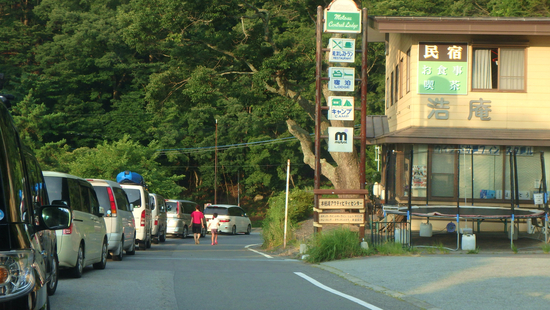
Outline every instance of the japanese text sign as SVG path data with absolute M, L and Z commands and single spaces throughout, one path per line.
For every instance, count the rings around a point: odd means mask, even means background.
M 365 208 L 363 199 L 351 199 L 331 198 L 319 198 L 319 209 L 363 209 Z
M 468 91 L 468 45 L 464 43 L 419 43 L 419 50 L 418 77 L 418 94 L 424 94 L 466 95 Z
M 330 79 L 328 85 L 328 89 L 331 91 L 354 91 L 355 79 L 355 68 L 339 67 L 329 67 L 329 77 Z
M 328 99 L 329 103 L 328 120 L 354 120 L 354 97 L 341 97 L 331 96 Z
M 355 39 L 350 39 L 330 38 L 329 41 L 329 47 L 330 53 L 329 58 L 329 62 L 338 62 L 353 63 L 355 60 Z

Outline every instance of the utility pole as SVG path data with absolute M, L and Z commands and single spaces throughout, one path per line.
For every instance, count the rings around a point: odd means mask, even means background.
M 214 190 L 214 204 L 217 204 L 217 161 L 218 163 L 217 154 L 218 149 L 217 146 L 218 142 L 217 141 L 218 123 L 216 118 L 215 127 L 215 171 Z

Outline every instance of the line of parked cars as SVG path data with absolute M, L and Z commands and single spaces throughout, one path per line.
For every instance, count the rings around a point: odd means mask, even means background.
M 49 309 L 49 296 L 56 292 L 60 268 L 67 269 L 70 275 L 78 279 L 82 276 L 84 267 L 91 265 L 96 269 L 105 269 L 108 256 L 117 261 L 123 260 L 123 252 L 133 256 L 138 248 L 145 251 L 153 243 L 165 242 L 167 235 L 185 238 L 189 235 L 192 227 L 190 213 L 195 210 L 197 203 L 185 200 L 166 199 L 160 195 L 149 192 L 143 183 L 116 181 L 97 179 L 86 179 L 65 173 L 42 170 L 32 152 L 22 144 L 5 104 L 0 104 L 0 309 Z M 231 205 L 209 205 L 204 210 L 205 220 L 211 219 L 213 213 L 218 213 L 220 221 L 220 231 L 235 234 L 241 232 L 251 234 L 251 224 L 249 218 L 240 207 Z M 205 237 L 207 231 L 204 227 L 200 236 Z M 4 97 L 0 94 L 0 101 L 5 102 Z

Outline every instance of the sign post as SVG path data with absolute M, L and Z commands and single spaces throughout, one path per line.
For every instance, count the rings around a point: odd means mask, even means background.
M 320 5 L 317 10 L 316 94 L 315 109 L 315 176 L 314 199 L 314 232 L 320 232 L 324 224 L 346 223 L 359 225 L 359 233 L 360 241 L 365 237 L 365 216 L 366 212 L 365 203 L 368 192 L 365 188 L 366 136 L 367 100 L 367 42 L 368 16 L 366 8 L 360 9 L 353 0 L 333 0 L 325 10 Z M 329 110 L 327 117 L 329 121 L 355 121 L 355 111 L 361 111 L 360 125 L 360 136 L 354 137 L 354 127 L 328 127 L 328 140 L 329 152 L 354 152 L 354 139 L 360 140 L 359 181 L 359 189 L 336 189 L 332 190 L 320 189 L 321 169 L 321 110 Z M 327 98 L 327 106 L 321 106 L 323 95 L 322 80 L 328 80 L 328 90 L 334 92 L 354 92 L 356 79 L 355 67 L 343 65 L 355 63 L 357 53 L 361 53 L 361 69 L 359 78 L 361 85 L 361 102 L 359 108 L 355 104 L 353 96 L 343 96 L 336 94 Z M 323 78 L 323 56 L 322 37 L 322 33 L 361 34 L 361 50 L 356 50 L 355 38 L 348 38 L 334 37 L 329 40 L 329 63 L 343 63 L 339 66 L 329 67 L 328 72 L 328 78 Z M 356 195 L 361 199 L 331 199 L 327 201 L 321 196 L 328 193 L 334 195 Z M 335 211 L 323 212 L 323 209 L 331 209 Z

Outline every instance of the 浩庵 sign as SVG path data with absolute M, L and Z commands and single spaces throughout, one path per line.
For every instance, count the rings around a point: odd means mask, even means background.
M 468 45 L 464 43 L 419 43 L 419 50 L 418 77 L 418 94 L 425 94 L 466 95 L 468 92 Z
M 354 120 L 354 97 L 348 96 L 342 97 L 330 96 L 328 100 L 328 104 L 329 108 L 328 113 L 328 120 Z
M 331 91 L 354 91 L 355 73 L 355 68 L 339 67 L 329 67 L 329 77 L 330 79 L 328 85 L 328 89 Z
M 364 217 L 365 217 L 364 213 L 319 213 L 319 224 L 328 223 L 335 223 L 356 224 L 364 224 Z
M 354 127 L 328 127 L 328 152 L 353 152 L 353 133 Z
M 329 62 L 338 62 L 353 63 L 355 60 L 355 39 L 351 39 L 331 38 L 329 41 L 329 48 L 330 52 L 329 57 Z

